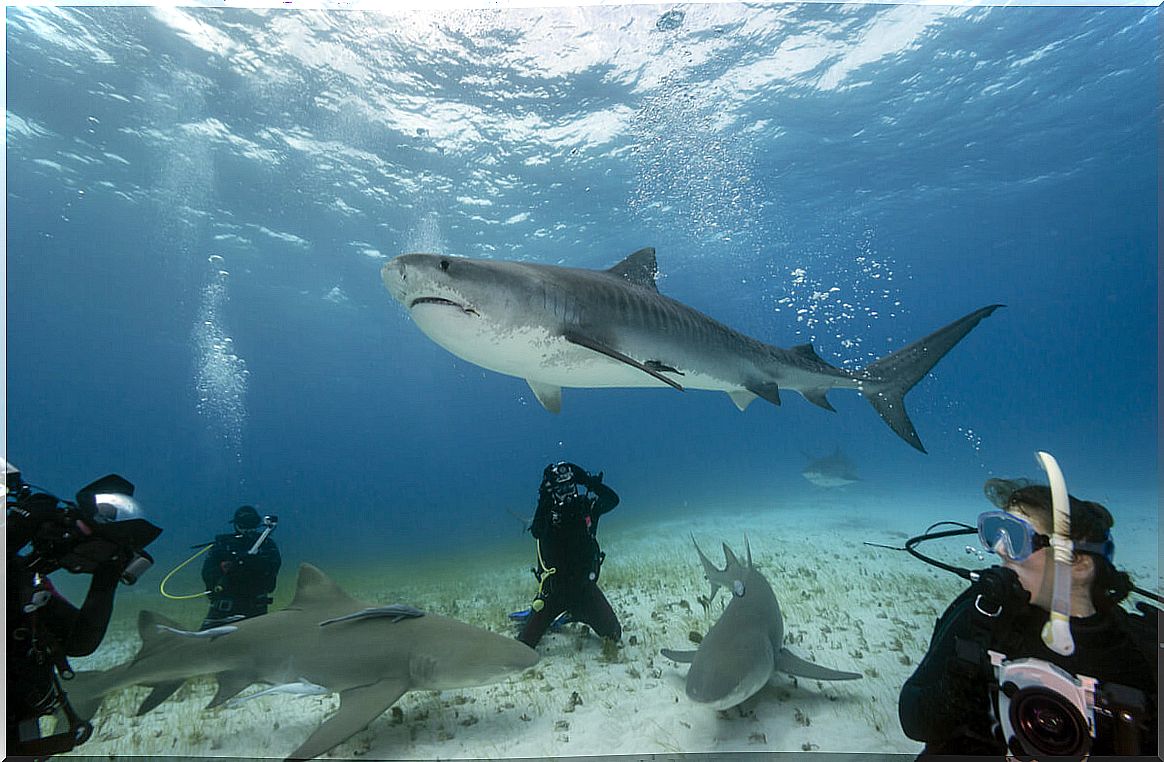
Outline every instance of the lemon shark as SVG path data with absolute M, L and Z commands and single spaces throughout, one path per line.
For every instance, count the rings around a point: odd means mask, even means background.
M 803 477 L 813 484 L 821 487 L 830 488 L 844 487 L 860 481 L 855 465 L 844 455 L 838 446 L 831 455 L 814 459 L 806 454 L 810 461 L 801 472 Z
M 403 605 L 374 606 L 354 600 L 317 568 L 305 563 L 300 566 L 295 599 L 283 610 L 217 628 L 213 636 L 183 631 L 167 618 L 144 610 L 139 615 L 140 650 L 132 661 L 105 671 L 77 673 L 69 685 L 68 696 L 81 717 L 92 717 L 105 694 L 136 684 L 153 688 L 137 712 L 140 716 L 156 707 L 191 677 L 210 674 L 216 676 L 219 688 L 207 708 L 221 705 L 255 682 L 273 683 L 287 689 L 297 683 L 340 694 L 339 709 L 290 754 L 288 759 L 308 759 L 324 753 L 359 732 L 409 690 L 442 690 L 492 684 L 537 663 L 537 651 L 516 640 L 465 623 Z
M 525 379 L 542 406 L 552 412 L 560 412 L 562 387 L 667 387 L 725 391 L 741 412 L 757 397 L 779 406 L 782 390 L 794 390 L 817 406 L 833 411 L 826 393 L 837 388 L 858 390 L 897 434 L 916 449 L 926 452 L 904 406 L 904 397 L 954 345 L 1002 304 L 983 307 L 855 372 L 836 367 L 823 360 L 809 343 L 785 349 L 753 339 L 658 291 L 655 249 L 643 248 L 607 270 L 589 270 L 526 262 L 483 260 L 414 252 L 396 257 L 385 264 L 380 274 L 389 293 L 406 308 L 420 330 L 451 353 L 483 368 Z
M 721 587 L 731 591 L 732 599 L 695 651 L 661 650 L 662 655 L 681 663 L 691 663 L 684 688 L 689 699 L 722 710 L 737 705 L 756 693 L 780 672 L 817 680 L 848 680 L 862 678 L 861 674 L 834 670 L 814 664 L 794 654 L 783 645 L 783 617 L 777 600 L 769 582 L 755 569 L 746 539 L 747 564 L 741 563 L 726 543 L 722 544 L 727 566 L 720 570 L 696 547 L 711 589 L 712 600 Z

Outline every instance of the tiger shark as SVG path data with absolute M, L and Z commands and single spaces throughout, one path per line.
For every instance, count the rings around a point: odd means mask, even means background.
M 658 291 L 655 249 L 643 248 L 607 270 L 590 270 L 524 262 L 483 260 L 423 253 L 402 254 L 385 263 L 380 274 L 389 293 L 406 308 L 420 330 L 452 354 L 486 369 L 525 379 L 540 404 L 552 413 L 560 412 L 562 387 L 670 387 L 725 391 L 741 412 L 758 397 L 778 406 L 782 390 L 792 389 L 820 408 L 835 411 L 825 395 L 832 389 L 852 389 L 861 393 L 900 437 L 919 451 L 926 452 L 904 406 L 904 396 L 968 332 L 1002 305 L 985 306 L 855 372 L 826 363 L 808 343 L 785 349 L 753 339 Z
M 462 688 L 495 683 L 538 662 L 537 651 L 516 640 L 455 620 L 402 605 L 372 606 L 351 598 L 315 566 L 301 564 L 294 601 L 280 611 L 217 628 L 211 636 L 181 630 L 176 624 L 156 613 L 141 611 L 138 625 L 143 645 L 132 661 L 108 670 L 77 673 L 67 693 L 79 715 L 92 718 L 104 695 L 135 684 L 152 687 L 137 715 L 150 711 L 175 692 L 190 677 L 211 674 L 217 677 L 218 689 L 207 708 L 222 705 L 254 682 L 274 683 L 283 690 L 306 692 L 306 686 L 340 694 L 339 709 L 290 754 L 288 759 L 308 759 L 323 754 L 364 728 L 408 691 Z
M 777 600 L 768 582 L 755 568 L 746 539 L 747 564 L 742 564 L 725 542 L 723 547 L 726 563 L 724 570 L 719 569 L 696 547 L 711 589 L 712 600 L 721 586 L 732 592 L 732 599 L 695 651 L 661 650 L 662 655 L 681 663 L 690 663 L 685 689 L 686 695 L 693 701 L 721 710 L 737 705 L 756 693 L 781 672 L 817 680 L 848 680 L 862 678 L 861 674 L 834 670 L 811 663 L 795 655 L 783 645 L 783 617 Z

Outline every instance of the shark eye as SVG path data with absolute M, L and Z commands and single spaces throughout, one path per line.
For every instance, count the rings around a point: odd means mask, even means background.
M 739 597 L 743 597 L 746 590 L 744 583 L 742 580 L 737 579 L 732 581 L 732 591 L 734 596 Z
M 440 269 L 445 272 L 447 272 L 449 268 L 450 264 L 447 259 L 442 259 L 439 264 Z

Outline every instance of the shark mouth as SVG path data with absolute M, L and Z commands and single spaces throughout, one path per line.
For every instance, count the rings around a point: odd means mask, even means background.
M 410 310 L 421 304 L 431 304 L 455 307 L 464 313 L 469 315 L 478 316 L 476 311 L 457 302 L 447 299 L 439 297 L 420 297 L 411 301 L 409 305 Z

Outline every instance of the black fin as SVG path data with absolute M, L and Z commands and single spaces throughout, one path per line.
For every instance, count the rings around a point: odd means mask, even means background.
M 778 384 L 771 382 L 766 383 L 752 384 L 747 385 L 747 390 L 773 404 L 779 406 L 781 405 L 781 401 Z
M 654 247 L 645 247 L 631 254 L 617 264 L 607 269 L 607 273 L 617 276 L 638 286 L 657 292 L 656 278 L 657 274 L 657 265 Z
M 828 389 L 814 389 L 802 390 L 803 397 L 810 402 L 826 410 L 835 412 L 835 409 L 827 399 L 826 394 Z
M 659 372 L 617 350 L 606 346 L 590 338 L 568 330 L 562 335 L 567 341 L 600 353 L 619 361 L 635 367 L 680 391 L 685 391 L 683 386 Z

